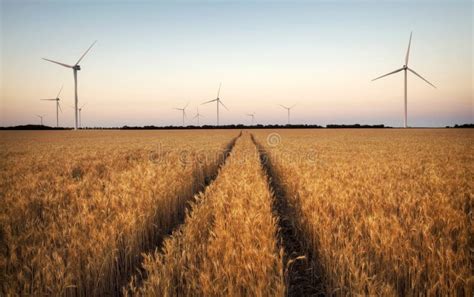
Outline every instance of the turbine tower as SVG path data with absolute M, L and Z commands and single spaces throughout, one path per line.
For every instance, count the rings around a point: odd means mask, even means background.
M 182 125 L 184 128 L 185 124 L 185 120 L 186 114 L 185 110 L 189 104 L 188 102 L 183 108 L 174 108 L 174 109 L 182 111 Z
M 216 102 L 217 108 L 217 126 L 219 126 L 219 107 L 220 103 L 227 111 L 228 109 L 223 103 L 220 99 L 219 97 L 221 85 L 221 83 L 220 83 L 217 94 L 217 98 L 212 100 L 207 101 L 201 104 L 201 105 L 206 104 L 213 102 Z
M 294 106 L 288 107 L 280 104 L 281 107 L 287 110 L 288 124 L 289 126 L 290 124 L 290 112 L 292 108 L 296 106 L 296 104 L 292 105 Z
M 197 123 L 199 127 L 200 125 L 200 117 L 203 117 L 203 115 L 199 113 L 198 107 L 197 106 L 197 111 L 195 117 L 194 115 L 193 119 L 197 118 Z
M 373 81 L 377 80 L 384 77 L 397 73 L 403 70 L 404 72 L 404 128 L 407 128 L 407 71 L 411 72 L 433 87 L 436 88 L 435 86 L 412 69 L 408 67 L 409 58 L 411 43 L 412 36 L 412 32 L 411 32 L 407 51 L 405 59 L 405 65 L 401 68 L 384 75 L 378 77 L 372 80 Z
M 250 117 L 251 117 L 251 125 L 253 126 L 254 125 L 254 121 L 255 113 L 251 113 L 253 114 L 245 114 Z
M 62 110 L 59 103 L 60 99 L 59 96 L 62 90 L 63 86 L 61 86 L 61 87 L 58 94 L 57 94 L 56 98 L 52 99 L 41 99 L 39 100 L 52 101 L 56 101 L 56 113 L 57 127 L 59 127 L 59 111 L 60 109 L 62 113 Z
M 77 85 L 78 87 L 77 80 L 77 71 L 81 70 L 81 68 L 79 64 L 84 57 L 94 45 L 97 41 L 94 41 L 91 45 L 84 53 L 74 65 L 70 65 L 44 58 L 43 59 L 50 62 L 69 68 L 73 69 L 74 80 L 75 90 L 75 124 L 74 129 L 77 130 L 78 126 L 78 118 L 79 114 L 78 105 L 78 96 Z
M 44 115 L 35 115 L 40 118 L 40 123 L 42 127 L 43 125 L 43 119 Z

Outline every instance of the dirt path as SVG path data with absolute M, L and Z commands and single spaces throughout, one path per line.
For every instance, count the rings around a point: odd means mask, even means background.
M 287 296 L 325 296 L 324 288 L 319 270 L 314 265 L 316 257 L 308 247 L 311 246 L 301 238 L 298 234 L 295 212 L 290 204 L 286 193 L 279 178 L 272 165 L 270 157 L 262 145 L 259 144 L 253 134 L 252 141 L 256 146 L 260 156 L 261 165 L 267 176 L 270 190 L 274 193 L 273 210 L 278 217 L 280 243 L 285 252 L 284 258 L 285 272 L 287 291 Z

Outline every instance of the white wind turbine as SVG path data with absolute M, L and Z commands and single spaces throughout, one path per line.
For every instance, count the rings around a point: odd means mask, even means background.
M 408 67 L 408 65 L 410 50 L 412 36 L 412 32 L 410 35 L 408 48 L 407 51 L 405 59 L 405 65 L 401 68 L 384 75 L 383 75 L 372 80 L 373 81 L 377 80 L 386 76 L 397 73 L 403 70 L 404 72 L 404 128 L 407 128 L 407 71 L 411 72 L 433 87 L 436 88 L 435 86 L 416 72 L 412 69 Z
M 200 117 L 203 117 L 203 115 L 199 113 L 199 110 L 197 106 L 196 115 L 192 118 L 195 119 L 197 118 L 197 123 L 199 127 L 200 125 Z
M 57 127 L 59 127 L 59 111 L 60 109 L 62 113 L 62 110 L 59 103 L 60 99 L 59 96 L 62 90 L 63 86 L 61 86 L 61 88 L 58 93 L 56 97 L 57 98 L 51 99 L 41 99 L 39 100 L 52 101 L 56 101 L 56 111 Z
M 79 127 L 82 128 L 82 119 L 81 114 L 82 110 L 87 103 L 83 104 L 79 109 L 78 107 L 79 122 Z
M 185 122 L 186 114 L 185 110 L 189 104 L 189 102 L 182 108 L 174 108 L 174 109 L 182 111 L 182 124 L 183 128 L 185 126 Z
M 290 122 L 290 113 L 291 109 L 295 107 L 296 105 L 295 103 L 293 106 L 289 107 L 279 104 L 281 107 L 287 110 L 288 124 L 289 126 Z
M 40 123 L 42 127 L 43 125 L 43 121 L 44 115 L 36 115 L 39 119 L 40 117 Z
M 79 115 L 78 104 L 78 98 L 77 85 L 78 87 L 77 80 L 77 71 L 81 70 L 81 68 L 79 64 L 84 57 L 89 51 L 97 41 L 94 41 L 91 45 L 84 53 L 74 65 L 70 65 L 44 58 L 43 59 L 50 62 L 69 68 L 73 69 L 74 80 L 75 88 L 75 124 L 74 129 L 77 130 L 78 126 L 78 119 Z
M 251 124 L 253 127 L 254 123 L 255 113 L 256 112 L 249 114 L 245 114 L 250 117 L 251 117 Z
M 78 128 L 82 128 L 82 120 L 81 113 L 82 115 L 82 110 L 87 103 L 84 103 L 83 105 L 78 108 Z M 70 106 L 68 105 L 70 108 L 75 109 L 73 106 Z
M 220 99 L 219 97 L 221 85 L 221 83 L 220 83 L 217 94 L 217 98 L 212 100 L 207 101 L 201 104 L 201 105 L 206 104 L 213 102 L 216 102 L 217 106 L 217 126 L 219 126 L 219 107 L 220 103 L 227 111 L 228 109 L 223 103 Z

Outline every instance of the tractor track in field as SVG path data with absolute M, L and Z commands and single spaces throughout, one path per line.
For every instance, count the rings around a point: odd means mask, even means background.
M 305 296 L 325 296 L 325 292 L 321 270 L 313 264 L 317 262 L 317 255 L 308 247 L 310 246 L 298 232 L 296 218 L 296 214 L 295 210 L 289 201 L 288 195 L 283 187 L 282 182 L 275 171 L 270 159 L 268 152 L 258 142 L 252 133 L 251 135 L 252 141 L 256 145 L 259 155 L 262 168 L 266 174 L 269 187 L 273 194 L 274 198 L 272 204 L 272 208 L 278 219 L 279 235 L 279 243 L 284 251 L 284 261 L 286 285 L 287 289 L 286 296 L 294 297 Z
M 204 177 L 204 181 L 200 181 L 199 174 L 194 174 L 195 179 L 193 183 L 198 186 L 194 189 L 193 193 L 184 199 L 185 202 L 181 208 L 176 210 L 177 219 L 176 223 L 166 230 L 163 230 L 163 236 L 160 236 L 154 244 L 146 249 L 141 251 L 141 253 L 149 253 L 155 250 L 161 250 L 164 240 L 182 225 L 185 223 L 186 211 L 189 207 L 189 202 L 192 201 L 197 194 L 205 191 L 208 186 L 217 178 L 220 169 L 225 163 L 228 157 L 233 149 L 238 138 L 242 137 L 242 130 L 238 135 L 231 140 L 225 147 L 221 154 L 220 160 L 216 164 L 211 173 Z M 109 292 L 104 295 L 107 296 L 123 296 L 123 288 L 128 289 L 127 287 L 133 276 L 134 278 L 135 286 L 140 286 L 147 277 L 145 271 L 141 265 L 143 261 L 143 255 L 138 255 L 139 258 L 138 265 L 132 269 L 128 269 L 127 271 L 119 272 L 119 280 L 115 288 L 115 292 Z

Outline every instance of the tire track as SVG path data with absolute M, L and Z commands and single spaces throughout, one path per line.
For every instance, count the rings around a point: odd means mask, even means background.
M 284 261 L 286 284 L 287 288 L 286 295 L 291 297 L 295 296 L 325 296 L 325 288 L 323 282 L 322 269 L 316 266 L 317 260 L 317 256 L 311 246 L 298 231 L 296 216 L 296 212 L 293 205 L 289 202 L 288 195 L 284 189 L 282 183 L 272 165 L 269 155 L 262 145 L 259 144 L 253 134 L 251 136 L 253 142 L 256 146 L 258 151 L 262 168 L 266 174 L 270 190 L 273 192 L 274 199 L 272 207 L 274 212 L 278 218 L 280 244 L 284 250 Z
M 147 248 L 142 250 L 140 255 L 137 255 L 136 265 L 131 269 L 118 269 L 118 281 L 115 287 L 115 292 L 111 292 L 105 296 L 123 296 L 123 289 L 127 289 L 129 283 L 134 277 L 134 282 L 138 287 L 147 278 L 145 271 L 141 265 L 143 261 L 143 254 L 151 252 L 157 249 L 161 249 L 165 238 L 169 236 L 182 225 L 184 224 L 186 213 L 189 207 L 189 202 L 192 201 L 197 194 L 205 191 L 208 186 L 217 178 L 220 169 L 225 163 L 235 145 L 238 138 L 242 136 L 242 131 L 228 143 L 220 155 L 219 161 L 211 171 L 211 173 L 202 178 L 202 173 L 197 169 L 193 175 L 194 177 L 193 183 L 194 187 L 191 195 L 183 199 L 182 207 L 176 210 L 176 214 L 177 218 L 176 223 L 166 230 L 162 230 L 162 236 L 159 236 L 153 245 Z M 156 218 L 158 221 L 160 218 Z

